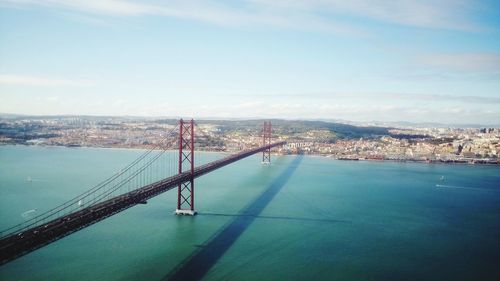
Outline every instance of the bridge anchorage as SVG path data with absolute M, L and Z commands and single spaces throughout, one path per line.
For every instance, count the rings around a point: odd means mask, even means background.
M 263 137 L 263 146 L 247 149 L 214 161 L 195 167 L 194 156 L 195 121 L 191 120 L 187 122 L 181 119 L 179 124 L 166 134 L 161 142 L 154 145 L 121 170 L 93 187 L 65 202 L 12 227 L 0 231 L 0 266 L 82 229 L 134 206 L 145 203 L 150 199 L 170 190 L 177 188 L 178 199 L 176 213 L 180 215 L 192 215 L 196 214 L 194 206 L 194 180 L 199 177 L 252 155 L 263 152 L 263 158 L 270 164 L 270 152 L 271 148 L 284 145 L 285 141 L 271 143 L 271 124 L 266 121 Z M 178 158 L 171 152 L 176 146 L 179 150 Z M 177 131 L 179 136 L 177 141 Z

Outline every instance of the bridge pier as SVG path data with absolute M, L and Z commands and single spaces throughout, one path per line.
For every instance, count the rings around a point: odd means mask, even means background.
M 184 215 L 193 216 L 197 214 L 197 212 L 193 210 L 177 209 L 176 208 L 175 214 L 178 215 Z

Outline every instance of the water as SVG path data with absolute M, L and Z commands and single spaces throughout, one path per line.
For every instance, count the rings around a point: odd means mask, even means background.
M 80 231 L 1 267 L 0 280 L 158 280 L 196 278 L 207 280 L 500 280 L 500 168 L 492 166 L 443 165 L 408 163 L 340 161 L 316 157 L 274 157 L 272 166 L 261 166 L 259 156 L 253 156 L 196 179 L 196 209 L 201 213 L 194 217 L 178 217 L 173 215 L 176 203 L 176 193 L 171 191 Z M 140 154 L 138 150 L 1 146 L 0 151 L 0 229 L 6 228 L 68 199 L 117 171 Z M 201 162 L 219 158 L 221 154 L 196 154 Z

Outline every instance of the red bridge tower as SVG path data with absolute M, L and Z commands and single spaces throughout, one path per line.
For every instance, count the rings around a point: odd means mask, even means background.
M 177 208 L 175 212 L 178 215 L 194 215 L 197 213 L 194 209 L 194 141 L 194 120 L 187 122 L 180 118 L 179 129 L 179 174 L 185 173 L 187 172 L 191 174 L 191 179 L 178 185 L 178 199 Z
M 271 135 L 272 131 L 271 122 L 264 121 L 263 132 L 263 146 L 270 145 L 271 143 Z M 262 159 L 262 163 L 265 164 L 270 164 L 271 162 L 271 158 L 270 154 L 271 148 L 269 148 L 263 151 Z

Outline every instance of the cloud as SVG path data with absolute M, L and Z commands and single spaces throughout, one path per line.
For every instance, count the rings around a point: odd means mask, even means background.
M 305 102 L 284 100 L 278 103 L 270 102 L 261 99 L 242 101 L 233 103 L 208 105 L 201 102 L 194 104 L 178 104 L 167 102 L 150 103 L 141 101 L 133 102 L 126 100 L 101 100 L 82 97 L 77 99 L 64 97 L 56 98 L 50 96 L 26 100 L 19 96 L 14 95 L 0 102 L 0 112 L 41 115 L 68 114 L 95 115 L 119 115 L 157 117 L 164 116 L 172 116 L 202 118 L 272 118 L 295 119 L 339 119 L 363 122 L 379 121 L 384 122 L 404 121 L 415 122 L 435 122 L 452 124 L 469 123 L 488 125 L 497 125 L 500 118 L 500 109 L 496 104 L 486 107 L 480 107 L 469 104 L 434 104 L 430 106 L 423 104 L 405 105 L 385 103 L 381 102 L 376 104 L 345 103 L 336 100 L 314 101 L 309 100 Z M 393 100 L 387 99 L 380 99 L 389 102 Z M 12 109 L 22 110 L 17 112 Z
M 108 0 L 32 0 L 5 0 L 1 2 L 5 4 L 21 6 L 26 6 L 30 5 L 51 8 L 57 8 L 69 10 L 75 10 L 88 13 L 96 13 L 122 15 L 126 16 L 129 15 L 140 15 L 149 13 L 155 9 L 155 6 L 131 2 L 130 1 Z
M 276 9 L 292 9 L 309 11 L 311 13 L 330 13 L 336 15 L 350 15 L 356 17 L 364 17 L 383 22 L 392 23 L 403 25 L 420 27 L 449 29 L 473 31 L 480 28 L 469 19 L 473 12 L 478 12 L 481 8 L 477 1 L 463 0 L 462 1 L 450 0 L 435 1 L 431 0 L 401 0 L 397 1 L 377 0 L 296 0 L 292 1 L 284 0 L 276 0 L 272 1 L 264 0 L 252 0 L 252 2 L 268 7 Z
M 82 13 L 118 16 L 137 16 L 156 15 L 207 22 L 220 25 L 241 26 L 269 26 L 298 29 L 315 30 L 339 33 L 357 34 L 362 33 L 355 22 L 363 21 L 367 18 L 375 21 L 408 26 L 473 31 L 481 29 L 472 19 L 474 14 L 482 8 L 476 1 L 468 0 L 457 1 L 453 0 L 432 1 L 428 0 L 401 0 L 397 1 L 375 0 L 279 0 L 260 0 L 232 1 L 198 0 L 187 1 L 181 0 L 159 1 L 154 2 L 148 1 L 88 0 L 3 0 L 4 4 L 19 6 L 38 6 Z
M 469 52 L 467 53 L 430 53 L 415 55 L 407 60 L 397 72 L 379 75 L 386 79 L 399 79 L 413 81 L 455 81 L 459 82 L 466 81 L 475 81 L 486 82 L 491 81 L 495 82 L 500 80 L 500 53 L 496 52 Z
M 359 30 L 350 25 L 316 16 L 290 13 L 272 13 L 244 1 L 239 5 L 230 5 L 222 1 L 202 0 L 188 1 L 174 0 L 162 2 L 130 1 L 106 0 L 75 0 L 71 1 L 57 0 L 3 0 L 0 4 L 17 7 L 26 7 L 35 6 L 56 9 L 66 12 L 77 12 L 95 15 L 108 16 L 146 16 L 151 15 L 206 22 L 219 25 L 230 26 L 251 26 L 287 28 L 322 31 L 343 34 L 361 34 Z
M 401 99 L 419 101 L 432 101 L 455 102 L 469 104 L 469 103 L 482 104 L 500 104 L 500 97 L 471 96 L 457 96 L 437 94 L 416 94 L 394 93 L 384 93 L 382 94 L 377 94 L 377 97 L 381 97 L 397 99 Z
M 359 100 L 379 102 L 383 100 L 398 100 L 421 101 L 431 101 L 464 103 L 485 104 L 500 104 L 500 97 L 494 97 L 470 95 L 459 95 L 439 94 L 417 93 L 391 92 L 316 92 L 312 91 L 310 92 L 306 92 L 286 94 L 267 94 L 239 95 L 242 97 L 251 98 L 268 99 L 275 96 L 282 100 L 315 100 L 319 99 L 328 101 L 329 100 L 336 101 L 355 100 Z M 259 102 L 248 102 L 241 105 L 252 105 Z
M 5 74 L 0 74 L 0 84 L 9 85 L 37 86 L 74 86 L 79 87 L 91 86 L 95 83 L 90 80 L 76 80 L 56 78 L 45 77 L 35 76 L 15 75 Z
M 492 53 L 459 53 L 457 54 L 433 54 L 421 56 L 419 59 L 420 62 L 428 66 L 449 70 L 465 72 L 500 72 L 500 54 Z
M 435 108 L 423 106 L 372 105 L 361 105 L 330 103 L 324 102 L 320 104 L 313 103 L 311 104 L 295 103 L 291 102 L 285 103 L 274 103 L 255 102 L 251 103 L 242 103 L 231 107 L 221 106 L 208 111 L 204 111 L 205 116 L 198 116 L 200 117 L 261 118 L 307 119 L 339 119 L 364 122 L 378 121 L 387 122 L 399 121 L 420 122 L 436 122 L 454 124 L 467 123 L 490 124 L 499 124 L 496 120 L 500 120 L 500 110 L 496 109 L 472 109 L 465 106 L 442 106 Z M 182 111 L 176 115 L 182 116 Z

